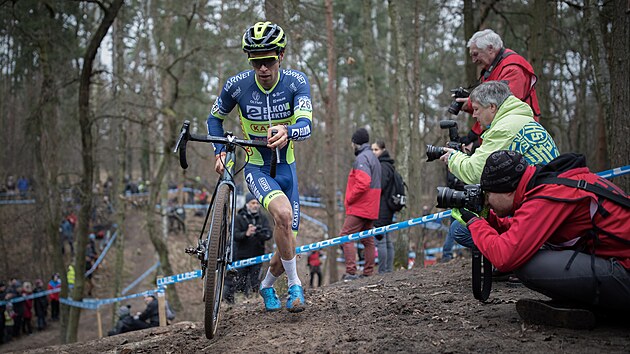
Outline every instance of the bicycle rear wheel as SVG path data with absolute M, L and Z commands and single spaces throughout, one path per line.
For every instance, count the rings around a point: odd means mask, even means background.
M 207 261 L 207 265 L 205 273 L 204 290 L 205 313 L 204 317 L 206 338 L 212 339 L 216 332 L 218 326 L 224 279 L 228 259 L 226 253 L 227 249 L 228 233 L 232 231 L 230 230 L 231 220 L 231 209 L 229 201 L 230 191 L 228 184 L 223 184 L 218 188 L 216 197 L 212 212 L 212 218 L 208 246 Z

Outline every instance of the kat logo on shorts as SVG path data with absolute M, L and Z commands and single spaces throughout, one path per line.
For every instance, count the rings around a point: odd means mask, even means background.
M 271 188 L 265 178 L 262 177 L 258 179 L 259 184 L 260 184 L 264 192 L 270 191 L 271 189 Z

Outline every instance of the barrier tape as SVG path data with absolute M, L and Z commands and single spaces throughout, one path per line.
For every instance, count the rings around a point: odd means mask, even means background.
M 151 267 L 129 285 L 125 288 L 122 290 L 121 294 L 123 295 L 127 293 L 128 291 L 134 287 L 147 276 L 156 269 L 160 265 L 160 261 L 157 262 Z
M 93 273 L 104 258 L 110 248 L 117 237 L 118 231 L 116 231 L 112 236 L 92 267 L 87 271 L 86 271 L 85 275 L 86 277 Z
M 113 298 L 103 299 L 91 299 L 89 298 L 83 299 L 83 303 L 96 304 L 98 308 L 98 306 L 114 303 L 126 300 L 140 297 L 144 297 L 148 295 L 156 294 L 163 290 L 159 288 L 157 289 L 147 290 L 142 292 L 130 295 Z
M 394 231 L 409 228 L 409 227 L 443 219 L 451 215 L 451 210 L 445 211 L 381 227 L 379 227 L 331 239 L 325 240 L 310 244 L 296 247 L 296 254 L 304 253 L 340 244 Z M 181 282 L 201 277 L 201 270 L 195 270 L 195 271 L 183 273 L 157 279 L 157 285 L 160 286 Z M 269 261 L 274 253 L 270 253 L 264 255 L 234 262 L 227 266 L 227 270 L 237 269 Z

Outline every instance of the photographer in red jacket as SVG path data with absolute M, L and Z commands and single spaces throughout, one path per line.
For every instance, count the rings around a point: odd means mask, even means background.
M 630 311 L 630 208 L 630 200 L 626 194 L 611 182 L 590 172 L 582 155 L 562 154 L 545 166 L 528 166 L 522 155 L 512 151 L 496 151 L 488 157 L 481 178 L 481 186 L 491 210 L 486 220 L 465 209 L 454 211 L 466 223 L 479 250 L 501 271 L 514 271 L 524 285 L 551 298 L 552 302 L 519 299 L 516 306 L 519 314 L 526 322 L 573 328 L 592 328 L 595 324 L 594 311 L 609 310 L 613 312 Z
M 537 78 L 531 65 L 525 58 L 509 48 L 505 48 L 501 37 L 490 28 L 477 32 L 470 38 L 467 44 L 472 61 L 480 71 L 479 83 L 494 81 L 503 81 L 508 85 L 513 95 L 529 105 L 533 112 L 535 121 L 539 122 L 541 114 L 535 88 Z M 469 134 L 460 141 L 466 145 L 477 142 L 483 131 L 479 123 L 475 122 Z M 466 98 L 457 98 L 456 100 L 463 103 L 462 110 L 472 114 L 473 110 L 470 100 Z

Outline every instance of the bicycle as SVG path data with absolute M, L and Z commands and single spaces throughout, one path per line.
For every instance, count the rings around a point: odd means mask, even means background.
M 226 153 L 224 171 L 217 184 L 213 193 L 199 238 L 197 247 L 186 248 L 185 252 L 196 257 L 201 261 L 202 277 L 204 284 L 203 300 L 205 304 L 204 321 L 206 338 L 211 339 L 215 336 L 218 326 L 224 279 L 227 266 L 232 260 L 235 206 L 235 190 L 234 177 L 244 169 L 245 165 L 239 169 L 235 171 L 236 149 L 238 147 L 246 151 L 245 147 L 262 147 L 267 148 L 267 140 L 246 140 L 237 138 L 230 132 L 226 132 L 224 137 L 191 134 L 189 131 L 190 123 L 187 119 L 183 124 L 174 152 L 179 152 L 180 166 L 185 170 L 188 166 L 186 155 L 186 146 L 188 141 L 224 144 Z M 272 156 L 270 173 L 272 178 L 274 177 L 277 163 L 277 155 L 274 149 Z M 211 222 L 207 235 L 204 239 L 204 232 L 211 215 Z

